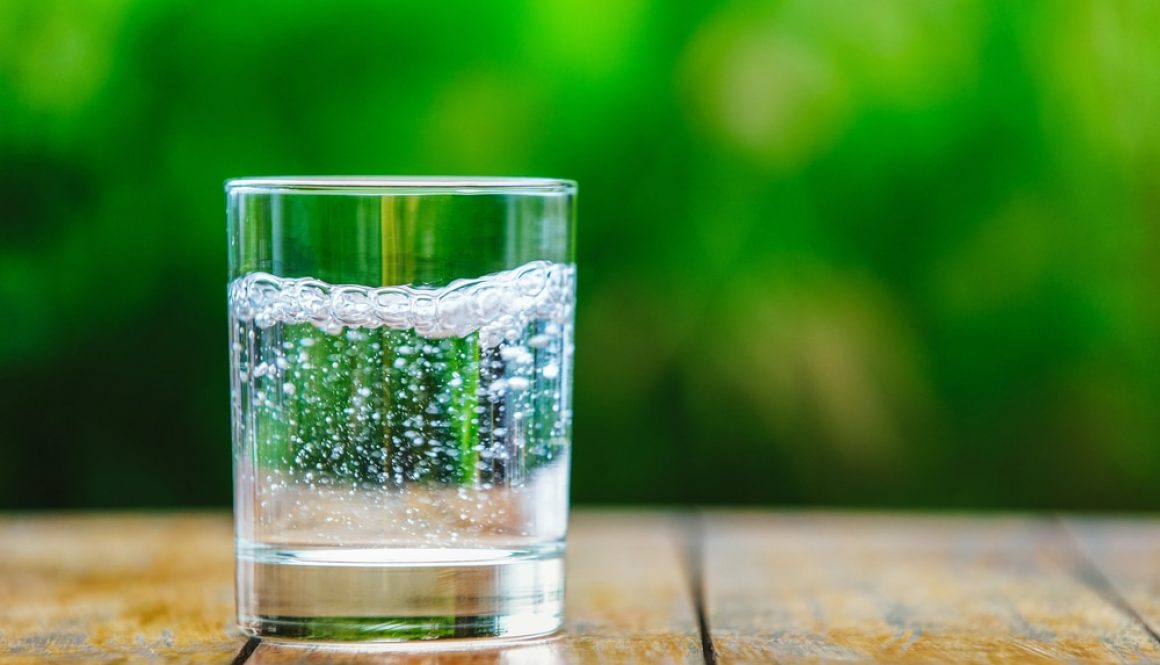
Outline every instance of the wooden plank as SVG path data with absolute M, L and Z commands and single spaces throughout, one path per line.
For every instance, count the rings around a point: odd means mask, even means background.
M 229 515 L 23 516 L 0 517 L 0 661 L 7 664 L 55 662 L 98 663 L 228 663 L 238 649 L 239 639 L 233 628 L 232 539 Z
M 561 635 L 551 639 L 490 648 L 477 645 L 468 650 L 398 649 L 369 653 L 283 646 L 263 641 L 247 662 L 251 665 L 270 665 L 296 662 L 312 655 L 324 654 L 328 663 L 356 664 L 435 663 L 458 664 L 507 663 L 518 664 L 609 663 L 702 663 L 702 652 L 682 548 L 683 540 L 681 525 L 675 518 L 651 513 L 580 512 L 572 517 L 567 558 L 566 626 Z
M 1095 568 L 1093 584 L 1106 584 L 1116 600 L 1123 602 L 1145 623 L 1154 634 L 1160 635 L 1160 522 L 1155 519 L 1122 517 L 1118 518 L 1069 518 L 1064 521 L 1067 528 L 1078 541 L 1081 550 Z
M 50 661 L 83 663 L 228 663 L 244 643 L 233 627 L 232 542 L 229 516 L 217 514 L 169 516 L 0 516 L 0 662 L 16 664 Z M 411 650 L 372 655 L 326 651 L 327 659 L 352 662 L 671 663 L 701 662 L 700 640 L 682 553 L 682 527 L 675 518 L 646 513 L 580 513 L 573 517 L 568 559 L 568 621 L 565 631 L 554 639 L 462 651 Z M 262 644 L 247 662 L 297 662 L 309 651 Z
M 703 567 L 707 620 L 720 663 L 850 661 L 873 662 L 1136 662 L 1160 660 L 1160 647 L 1133 617 L 1103 599 L 1075 573 L 1082 565 L 1063 531 L 1053 521 L 1014 517 L 978 518 L 973 517 L 804 514 L 708 514 L 703 516 L 704 542 Z

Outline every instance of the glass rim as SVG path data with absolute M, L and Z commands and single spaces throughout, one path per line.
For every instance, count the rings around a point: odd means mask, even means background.
M 577 186 L 575 181 L 563 179 L 536 177 L 476 176 L 264 176 L 232 178 L 225 182 L 226 192 L 250 190 L 273 193 L 299 193 L 414 194 L 575 194 Z

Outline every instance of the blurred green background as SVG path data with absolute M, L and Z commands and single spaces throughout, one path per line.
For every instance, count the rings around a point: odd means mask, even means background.
M 571 177 L 581 182 L 573 498 L 578 502 L 702 503 L 1116 509 L 1160 509 L 1160 156 L 1160 2 L 1138 1 L 751 1 L 581 0 L 502 2 L 197 2 L 190 0 L 8 0 L 0 12 L 0 508 L 224 505 L 230 496 L 223 180 L 230 176 L 282 174 L 502 174 Z

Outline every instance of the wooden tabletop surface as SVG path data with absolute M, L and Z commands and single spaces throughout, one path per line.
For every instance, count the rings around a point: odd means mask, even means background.
M 226 514 L 11 515 L 0 517 L 0 663 L 245 663 L 253 665 L 294 662 L 531 664 L 542 663 L 991 662 L 1160 662 L 1160 520 L 1129 518 L 753 512 L 656 513 L 579 511 L 573 517 L 568 549 L 567 624 L 561 635 L 547 640 L 458 651 L 389 651 L 372 653 L 294 648 L 243 639 L 233 628 L 231 524 Z

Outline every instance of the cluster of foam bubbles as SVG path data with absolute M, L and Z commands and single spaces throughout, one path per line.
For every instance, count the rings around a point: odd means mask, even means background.
M 546 261 L 534 261 L 513 269 L 473 279 L 461 279 L 442 287 L 334 285 L 312 278 L 285 278 L 265 273 L 250 273 L 231 283 L 229 297 L 234 316 L 240 321 L 251 321 L 262 329 L 281 323 L 311 323 L 322 330 L 335 335 L 345 327 L 410 329 L 427 338 L 464 337 L 478 330 L 481 346 L 494 347 L 505 339 L 516 339 L 533 320 L 546 320 L 564 324 L 571 320 L 574 297 L 574 266 Z

